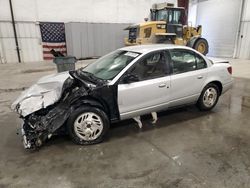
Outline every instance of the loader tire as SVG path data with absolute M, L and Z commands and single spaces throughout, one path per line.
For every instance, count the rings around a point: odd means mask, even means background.
M 198 51 L 204 55 L 206 55 L 208 52 L 209 46 L 207 40 L 203 38 L 199 38 L 195 43 L 193 48 Z

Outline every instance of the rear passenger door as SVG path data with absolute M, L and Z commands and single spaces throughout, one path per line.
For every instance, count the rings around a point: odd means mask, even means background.
M 170 78 L 171 86 L 171 92 L 170 90 L 171 95 L 170 106 L 176 106 L 184 104 L 191 103 L 197 101 L 202 90 L 203 84 L 207 76 L 207 64 L 205 60 L 198 54 L 193 51 L 184 49 L 174 49 L 170 51 L 171 60 L 171 65 L 172 73 Z

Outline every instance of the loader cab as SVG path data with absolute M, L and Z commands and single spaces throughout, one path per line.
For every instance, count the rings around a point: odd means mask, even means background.
M 182 38 L 183 36 L 183 24 L 184 26 L 186 22 L 185 17 L 185 9 L 183 8 L 178 8 L 168 7 L 164 7 L 166 8 L 158 9 L 151 9 L 151 20 L 154 21 L 166 21 L 166 33 L 175 33 L 177 37 Z
M 170 24 L 178 24 L 185 25 L 186 21 L 185 18 L 185 9 L 183 8 L 171 8 L 165 7 L 167 8 L 159 9 L 151 9 L 151 20 L 154 21 L 165 21 Z

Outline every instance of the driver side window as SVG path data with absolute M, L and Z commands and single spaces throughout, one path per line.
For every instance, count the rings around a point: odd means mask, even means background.
M 137 75 L 140 81 L 156 78 L 166 76 L 168 72 L 167 69 L 167 60 L 168 60 L 165 52 L 163 51 L 159 51 L 161 52 L 155 52 L 151 54 L 147 55 L 136 63 L 135 66 L 132 67 L 129 72 L 130 74 Z

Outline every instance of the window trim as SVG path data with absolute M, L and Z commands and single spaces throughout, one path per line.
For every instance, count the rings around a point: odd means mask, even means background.
M 205 61 L 206 67 L 199 69 L 197 69 L 198 65 L 197 67 L 198 63 L 197 65 L 197 59 L 196 62 L 196 70 L 200 70 L 203 69 L 208 68 L 208 65 L 206 61 L 202 56 L 197 53 L 195 53 L 196 58 L 200 58 L 203 59 L 204 63 Z
M 206 61 L 202 56 L 195 52 L 191 50 L 178 48 L 173 48 L 175 49 L 170 49 L 168 50 L 170 55 L 170 62 L 171 60 L 170 67 L 170 71 L 171 73 L 169 74 L 174 75 L 182 74 L 194 71 L 196 71 L 208 68 L 208 65 Z M 172 51 L 178 51 L 187 52 L 193 55 L 194 55 L 195 59 L 196 68 L 194 70 L 180 73 L 174 73 L 173 70 L 173 65 L 174 63 L 172 57 Z M 202 58 L 206 64 L 206 67 L 201 69 L 197 69 L 197 59 L 196 59 L 197 57 Z

